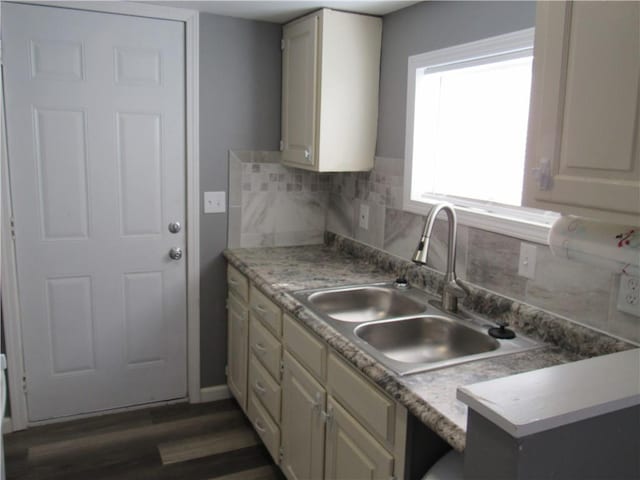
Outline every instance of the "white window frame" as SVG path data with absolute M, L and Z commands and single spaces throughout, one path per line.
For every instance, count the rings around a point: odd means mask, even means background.
M 534 28 L 522 30 L 477 41 L 411 56 L 408 60 L 407 81 L 407 96 L 404 177 L 403 210 L 423 215 L 427 214 L 433 205 L 441 201 L 448 201 L 455 204 L 459 223 L 473 227 L 504 234 L 518 238 L 543 244 L 548 244 L 548 236 L 551 225 L 560 214 L 539 211 L 522 207 L 512 207 L 484 202 L 434 195 L 421 201 L 411 199 L 413 156 L 413 144 L 416 84 L 416 71 L 425 67 L 438 68 L 472 59 L 480 59 L 499 54 L 533 51 L 534 37 Z

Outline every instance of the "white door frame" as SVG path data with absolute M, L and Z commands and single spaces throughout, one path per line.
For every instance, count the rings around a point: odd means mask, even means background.
M 185 23 L 186 97 L 186 187 L 187 293 L 187 374 L 188 396 L 191 403 L 201 402 L 200 379 L 200 265 L 199 232 L 200 199 L 199 186 L 199 16 L 198 11 L 146 4 L 125 2 L 44 1 L 40 0 L 27 3 L 100 12 L 181 21 Z M 13 430 L 21 430 L 29 425 L 24 387 L 24 363 L 14 242 L 8 240 L 13 237 L 11 196 L 8 175 L 8 156 L 4 126 L 2 132 L 2 225 L 1 267 L 2 271 L 2 302 L 12 426 Z M 3 112 L 2 123 L 5 119 Z

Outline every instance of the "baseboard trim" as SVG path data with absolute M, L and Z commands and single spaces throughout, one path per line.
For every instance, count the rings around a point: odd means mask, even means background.
M 2 434 L 12 433 L 13 431 L 13 426 L 12 422 L 11 417 L 7 417 L 2 419 L 2 424 L 1 428 Z
M 224 385 L 219 385 L 201 388 L 200 393 L 200 402 L 208 402 L 230 398 L 231 396 L 228 386 L 223 384 Z

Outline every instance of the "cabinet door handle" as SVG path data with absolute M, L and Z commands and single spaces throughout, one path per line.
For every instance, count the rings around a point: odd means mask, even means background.
M 238 283 L 235 279 L 231 278 L 229 278 L 228 281 L 231 285 L 237 285 Z
M 257 311 L 261 313 L 267 313 L 267 310 L 263 307 L 261 305 L 257 305 L 253 308 Z
M 333 407 L 329 406 L 326 412 L 321 412 L 321 417 L 324 422 L 327 426 L 328 429 L 331 425 L 333 420 Z
M 263 395 L 267 392 L 266 391 L 265 387 L 261 385 L 259 381 L 256 381 L 254 385 L 254 390 L 257 394 L 262 395 Z
M 309 160 L 311 156 L 311 153 L 310 148 L 306 148 L 304 151 L 304 156 L 305 160 Z
M 312 407 L 312 410 L 316 410 L 320 411 L 321 396 L 320 392 L 316 392 L 315 398 L 314 399 L 311 403 Z
M 262 426 L 261 425 L 259 419 L 257 419 L 254 421 L 254 425 L 257 430 L 262 433 L 266 433 L 266 429 Z
M 258 353 L 263 354 L 265 354 L 267 350 L 260 342 L 254 344 L 254 349 L 258 351 Z

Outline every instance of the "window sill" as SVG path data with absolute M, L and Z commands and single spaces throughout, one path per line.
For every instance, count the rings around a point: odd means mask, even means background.
M 545 215 L 541 214 L 540 217 L 545 217 L 550 220 L 550 223 L 543 223 L 501 214 L 480 211 L 470 208 L 457 205 L 453 202 L 455 206 L 458 224 L 480 229 L 513 237 L 523 240 L 545 245 L 549 245 L 548 238 L 551 225 L 557 216 L 553 214 Z M 403 210 L 409 212 L 426 216 L 437 201 L 429 202 L 421 202 L 413 200 L 409 200 L 405 198 L 403 204 Z

